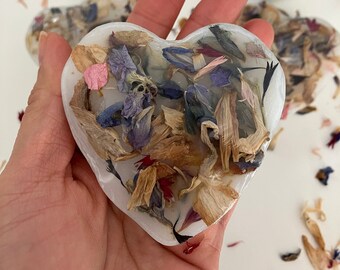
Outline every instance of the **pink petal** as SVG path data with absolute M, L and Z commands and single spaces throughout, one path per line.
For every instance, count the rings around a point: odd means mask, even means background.
M 216 67 L 224 63 L 228 60 L 225 56 L 221 56 L 217 58 L 216 58 L 200 70 L 199 71 L 195 76 L 194 80 L 195 80 L 204 75 L 208 73 Z
M 255 105 L 255 96 L 249 84 L 241 77 L 241 94 L 244 100 L 246 100 L 253 109 Z
M 108 64 L 105 63 L 101 64 L 95 64 L 90 66 L 85 70 L 84 74 L 84 78 L 87 85 L 90 90 L 99 90 L 107 84 L 108 78 L 108 72 L 107 65 Z
M 281 120 L 285 120 L 287 119 L 290 107 L 290 103 L 286 103 L 284 106 L 281 117 Z

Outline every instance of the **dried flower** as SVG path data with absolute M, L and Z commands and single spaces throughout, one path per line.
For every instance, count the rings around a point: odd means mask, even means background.
M 214 25 L 209 28 L 210 30 L 214 35 L 221 46 L 225 51 L 225 53 L 231 56 L 233 56 L 241 60 L 245 61 L 245 56 L 240 50 L 236 44 L 234 43 L 230 37 L 231 33 L 225 30 L 221 29 L 219 25 Z
M 300 248 L 295 252 L 290 252 L 283 254 L 280 256 L 282 260 L 287 262 L 290 261 L 294 261 L 298 258 L 301 253 L 301 249 Z
M 121 92 L 125 92 L 128 90 L 125 84 L 125 79 L 128 74 L 137 70 L 136 66 L 132 60 L 126 47 L 126 46 L 121 47 L 123 48 L 115 49 L 114 48 L 109 52 L 108 63 L 111 71 L 117 80 L 117 84 L 118 88 Z
M 190 72 L 194 74 L 195 70 L 193 62 L 193 50 L 182 47 L 168 47 L 162 49 L 164 58 L 170 63 L 176 67 Z
M 340 141 L 340 127 L 338 127 L 335 131 L 331 133 L 331 139 L 328 143 L 327 146 L 333 149 L 336 143 Z
M 125 99 L 124 102 L 123 111 L 122 109 L 121 115 L 126 118 L 131 118 L 137 115 L 143 111 L 143 110 L 151 105 L 151 97 L 152 99 L 151 93 L 135 92 L 128 94 Z
M 121 114 L 121 112 L 123 108 L 123 104 L 122 102 L 118 102 L 110 106 L 103 111 L 98 115 L 96 119 L 100 126 L 104 128 L 112 127 L 116 126 L 121 125 L 122 121 Z
M 322 169 L 320 169 L 317 173 L 315 177 L 324 185 L 328 185 L 329 175 L 335 171 L 329 166 L 327 167 L 326 167 Z
M 107 65 L 108 64 L 105 63 L 101 64 L 95 64 L 88 67 L 84 72 L 84 79 L 87 85 L 90 90 L 99 90 L 107 84 L 108 78 L 108 72 Z

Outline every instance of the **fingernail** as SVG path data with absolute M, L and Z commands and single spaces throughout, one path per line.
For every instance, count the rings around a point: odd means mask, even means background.
M 43 60 L 45 53 L 46 48 L 45 47 L 48 34 L 47 32 L 41 31 L 39 37 L 39 55 L 38 53 L 39 64 L 41 64 Z

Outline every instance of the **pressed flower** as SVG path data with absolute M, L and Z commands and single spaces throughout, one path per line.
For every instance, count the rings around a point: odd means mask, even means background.
M 230 78 L 232 74 L 231 70 L 220 67 L 216 67 L 210 74 L 210 78 L 214 86 L 219 87 L 221 87 L 226 86 L 230 84 Z
M 111 71 L 117 80 L 117 84 L 118 88 L 121 92 L 125 92 L 128 90 L 125 84 L 125 79 L 128 74 L 137 70 L 136 66 L 132 60 L 126 47 L 126 46 L 121 47 L 123 48 L 114 49 L 114 48 L 109 52 L 108 59 L 108 63 Z
M 199 214 L 192 208 L 191 207 L 187 214 L 183 223 L 179 231 L 181 231 L 185 229 L 193 223 L 197 222 L 197 221 L 201 220 L 201 218 Z
M 198 71 L 199 72 L 195 75 L 194 80 L 196 80 L 202 76 L 210 72 L 218 66 L 224 63 L 229 60 L 226 57 L 222 56 L 217 58 L 216 58 L 209 63 Z
M 230 37 L 231 33 L 225 30 L 221 29 L 219 25 L 214 25 L 209 28 L 211 32 L 212 32 L 223 49 L 225 50 L 226 54 L 233 56 L 241 60 L 245 61 L 245 56 L 240 50 Z
M 327 146 L 333 149 L 336 143 L 340 141 L 340 127 L 338 128 L 333 132 L 331 134 L 331 139 L 328 143 Z
M 121 112 L 123 108 L 123 104 L 122 102 L 118 102 L 110 106 L 104 110 L 97 116 L 96 120 L 101 127 L 105 128 L 112 127 L 116 126 L 121 125 L 122 121 L 121 114 Z
M 131 118 L 137 115 L 145 109 L 151 105 L 151 97 L 152 99 L 151 93 L 135 92 L 128 94 L 125 99 L 124 102 L 123 111 L 122 109 L 121 115 L 126 118 Z
M 107 53 L 106 49 L 100 46 L 96 45 L 86 46 L 82 45 L 78 45 L 72 50 L 71 57 L 72 59 L 75 66 L 76 66 L 77 70 L 83 73 L 86 69 L 92 65 L 105 63 L 107 57 Z
M 195 70 L 193 62 L 193 50 L 191 49 L 186 48 L 182 47 L 168 47 L 162 49 L 163 53 L 163 57 L 170 63 L 176 67 L 190 72 L 194 74 Z
M 334 172 L 334 170 L 329 166 L 324 168 L 323 168 L 318 171 L 315 177 L 324 185 L 328 185 L 328 182 L 330 174 Z
M 95 64 L 90 66 L 85 70 L 83 75 L 85 81 L 87 85 L 90 90 L 97 90 L 97 91 L 104 87 L 107 84 L 108 80 L 108 72 L 107 65 L 108 64 L 105 63 L 101 64 Z
M 295 252 L 290 252 L 283 254 L 280 256 L 282 260 L 287 262 L 291 261 L 295 261 L 299 256 L 301 253 L 301 249 L 299 249 Z
M 158 86 L 158 93 L 162 96 L 171 99 L 179 99 L 183 97 L 184 92 L 181 88 L 176 82 L 170 80 L 166 81 Z
M 199 48 L 195 49 L 195 52 L 200 53 L 209 57 L 220 57 L 224 55 L 225 54 L 217 50 L 206 44 L 202 43 L 201 44 L 201 48 Z
M 247 43 L 246 44 L 246 50 L 247 54 L 253 57 L 260 58 L 264 59 L 267 58 L 267 57 L 262 46 L 263 45 L 258 44 L 254 42 L 249 42 Z
M 131 129 L 127 135 L 128 140 L 131 145 L 134 149 L 139 149 L 146 145 L 148 143 L 150 139 L 151 127 L 151 120 L 154 109 L 154 108 L 155 107 L 151 106 L 142 111 L 132 119 Z
M 272 61 L 269 65 L 269 62 L 267 62 L 266 71 L 263 83 L 263 89 L 262 104 L 264 101 L 264 99 L 270 83 L 272 77 L 275 71 L 279 64 L 278 62 L 275 66 L 273 62 Z

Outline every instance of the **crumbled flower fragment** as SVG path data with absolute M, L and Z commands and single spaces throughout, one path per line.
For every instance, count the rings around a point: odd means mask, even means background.
M 126 47 L 127 46 L 123 46 L 122 48 L 115 49 L 114 47 L 109 53 L 108 59 L 108 63 L 111 71 L 117 80 L 117 84 L 118 88 L 121 92 L 125 92 L 128 90 L 125 84 L 125 81 L 128 74 L 137 70 L 136 66 L 132 60 Z
M 321 183 L 326 186 L 327 184 L 328 186 L 328 182 L 330 174 L 334 172 L 334 170 L 329 166 L 324 168 L 323 168 L 318 171 L 315 177 L 321 182 L 319 183 Z
M 123 104 L 122 102 L 118 102 L 110 106 L 104 110 L 98 115 L 96 119 L 98 123 L 101 127 L 105 128 L 112 127 L 116 126 L 121 125 L 122 121 L 121 114 L 121 112 L 123 108 Z
M 22 111 L 18 112 L 18 118 L 19 122 L 22 122 L 23 117 L 25 112 L 24 111 L 23 109 Z
M 297 111 L 296 114 L 303 115 L 308 114 L 308 113 L 316 111 L 318 109 L 314 106 L 311 106 L 309 105 Z
M 287 262 L 291 261 L 295 261 L 299 256 L 301 254 L 301 250 L 300 248 L 295 252 L 290 252 L 283 254 L 280 256 L 282 260 Z
M 339 126 L 336 130 L 335 128 L 335 131 L 331 133 L 331 139 L 328 143 L 327 146 L 333 149 L 336 143 L 340 141 L 340 128 Z
M 194 74 L 195 70 L 193 60 L 193 50 L 191 49 L 186 48 L 182 47 L 168 47 L 162 49 L 164 58 L 170 63 L 176 67 L 190 72 Z
M 87 85 L 90 90 L 95 90 L 97 91 L 101 89 L 107 84 L 108 80 L 108 72 L 107 65 L 108 64 L 105 63 L 101 64 L 95 64 L 90 66 L 85 70 L 83 75 L 85 81 Z

